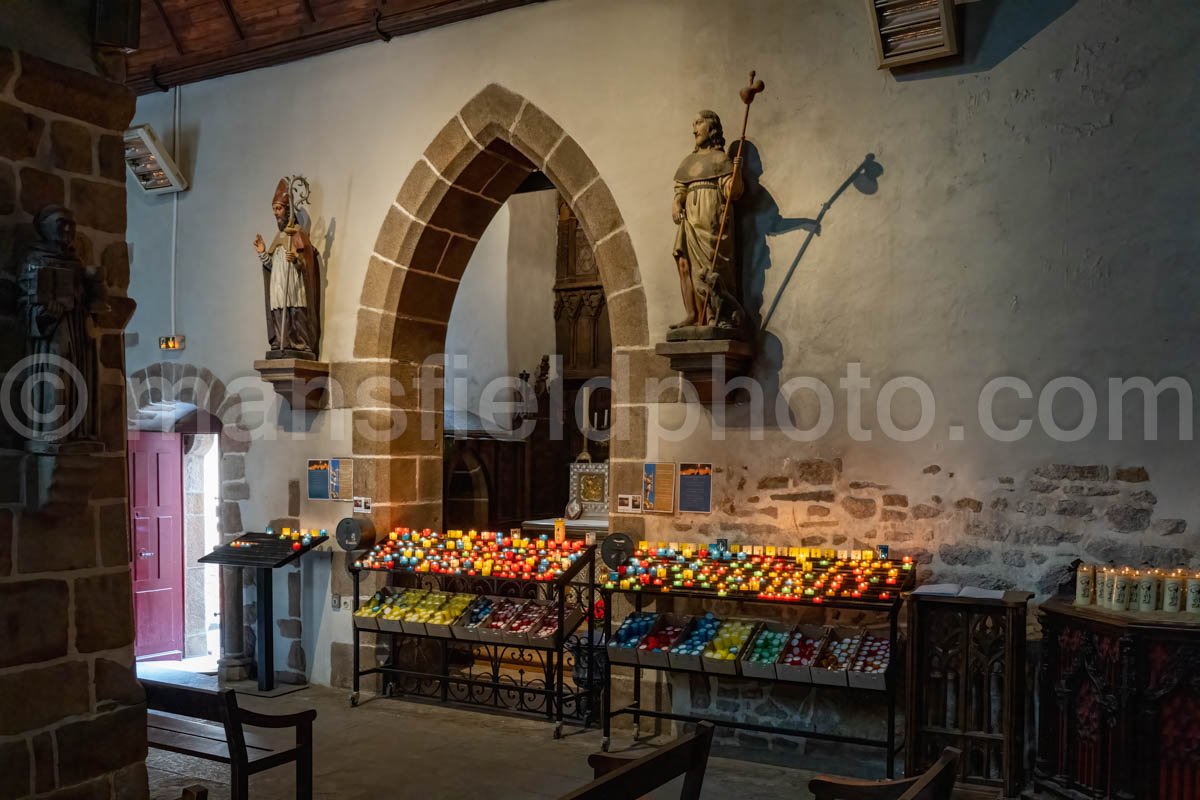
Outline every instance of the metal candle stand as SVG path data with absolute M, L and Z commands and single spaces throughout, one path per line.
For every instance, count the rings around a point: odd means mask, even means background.
M 256 654 L 258 687 L 260 691 L 271 691 L 275 688 L 274 657 L 273 570 L 285 566 L 326 541 L 328 536 L 311 537 L 309 544 L 293 549 L 293 540 L 280 538 L 274 534 L 252 532 L 241 535 L 233 542 L 218 546 L 210 553 L 198 559 L 198 563 L 213 564 L 232 567 L 256 569 L 257 609 Z
M 633 703 L 616 709 L 610 709 L 612 666 L 623 666 L 610 664 L 603 699 L 603 750 L 608 751 L 611 738 L 611 719 L 622 714 L 632 715 L 634 719 L 634 739 L 638 737 L 641 717 L 694 723 L 705 722 L 729 728 L 885 749 L 887 778 L 894 777 L 894 757 L 905 745 L 896 746 L 896 707 L 899 688 L 896 673 L 900 661 L 898 620 L 903 601 L 900 592 L 909 588 L 910 579 L 896 588 L 895 597 L 887 601 L 821 598 L 820 606 L 807 601 L 761 599 L 753 595 L 720 597 L 713 591 L 690 591 L 673 589 L 666 593 L 650 592 L 652 598 L 682 598 L 731 601 L 750 604 L 823 609 L 839 609 L 887 613 L 891 653 L 883 688 L 873 689 L 837 685 L 800 683 L 777 678 L 725 675 L 699 670 L 676 668 L 668 666 L 630 665 L 634 672 Z M 641 707 L 641 673 L 648 668 L 670 673 L 695 674 L 736 680 L 795 685 L 811 685 L 815 688 L 879 693 L 887 702 L 887 731 L 885 739 L 872 739 L 824 732 L 747 723 L 705 715 L 679 714 Z M 612 631 L 613 594 L 634 594 L 635 612 L 643 609 L 646 592 L 604 588 L 600 591 L 607 611 L 604 622 L 605 641 L 611 641 Z
M 587 654 L 587 664 L 595 665 L 597 648 L 592 611 L 596 598 L 594 546 L 589 546 L 557 580 L 549 581 L 412 572 L 405 569 L 388 571 L 398 585 L 423 585 L 444 591 L 539 600 L 552 603 L 558 619 L 558 629 L 546 645 L 524 645 L 456 639 L 435 635 L 354 628 L 352 705 L 358 705 L 362 677 L 378 673 L 384 677 L 384 695 L 407 696 L 522 713 L 544 714 L 547 720 L 555 722 L 554 738 L 559 738 L 566 718 L 589 725 L 599 704 L 595 695 L 607 687 L 596 680 L 584 680 L 575 692 L 565 688 L 565 669 L 573 669 L 581 651 Z M 389 636 L 389 663 L 363 669 L 360 660 L 360 645 L 363 632 Z M 429 669 L 400 665 L 398 658 L 406 646 L 430 644 L 438 656 Z M 568 600 L 584 610 L 587 635 L 582 641 L 565 628 Z M 519 669 L 517 680 L 501 672 L 503 665 L 514 658 L 519 664 L 538 668 L 541 677 L 525 680 L 525 668 Z M 383 571 L 352 568 L 355 612 L 359 611 L 361 573 Z M 450 671 L 455 653 L 470 655 L 466 675 Z M 412 647 L 416 658 L 428 658 L 428 650 Z M 482 678 L 473 669 L 480 660 L 487 665 Z

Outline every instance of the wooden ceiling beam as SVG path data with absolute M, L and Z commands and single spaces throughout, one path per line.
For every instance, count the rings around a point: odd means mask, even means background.
M 161 0 L 153 0 L 153 4 L 177 54 L 183 57 L 184 51 L 181 42 L 173 27 L 171 22 L 162 4 Z
M 220 0 L 227 16 L 232 25 L 239 40 L 245 41 L 246 37 L 235 11 L 232 6 L 231 0 Z
M 357 15 L 353 21 L 342 18 L 294 27 L 284 36 L 255 36 L 205 52 L 150 63 L 131 61 L 126 84 L 139 94 L 160 91 L 164 85 L 170 87 L 285 63 L 344 48 L 379 40 L 381 31 L 391 36 L 398 36 L 542 1 L 538 0 L 446 0 L 421 8 L 382 14 L 377 21 L 370 11 Z M 158 6 L 162 0 L 152 0 Z

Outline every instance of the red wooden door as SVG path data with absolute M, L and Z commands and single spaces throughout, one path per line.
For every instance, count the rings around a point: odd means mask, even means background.
M 135 656 L 139 660 L 180 660 L 183 653 L 183 523 L 182 438 L 180 434 L 139 432 L 130 438 L 128 448 L 129 485 L 132 520 L 132 565 L 136 626 Z

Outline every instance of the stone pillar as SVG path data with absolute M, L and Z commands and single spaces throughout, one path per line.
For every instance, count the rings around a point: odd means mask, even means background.
M 123 87 L 98 77 L 6 49 L 0 49 L 0 374 L 6 373 L 22 355 L 23 326 L 16 313 L 15 257 L 32 235 L 32 217 L 46 204 L 59 203 L 74 209 L 78 225 L 76 249 L 86 265 L 101 265 L 111 298 L 111 310 L 97 320 L 99 366 L 97 392 L 89 400 L 98 415 L 103 452 L 62 456 L 25 454 L 20 436 L 0 420 L 0 631 L 6 632 L 0 648 L 0 796 L 147 797 L 145 697 L 134 676 L 134 630 L 127 491 L 123 329 L 134 307 L 126 295 L 129 280 L 122 134 L 134 112 L 134 97 Z
M 221 567 L 221 656 L 218 662 L 218 677 L 222 680 L 241 680 L 249 677 L 248 668 L 250 661 L 244 644 L 243 615 L 243 596 L 242 573 L 241 568 Z

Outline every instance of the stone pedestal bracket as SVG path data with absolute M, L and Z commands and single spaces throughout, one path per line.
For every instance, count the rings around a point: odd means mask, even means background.
M 289 358 L 287 359 L 267 359 L 255 361 L 253 366 L 260 374 L 263 380 L 271 384 L 277 393 L 286 399 L 293 410 L 317 410 L 329 408 L 328 400 L 329 364 L 325 362 Z
M 732 339 L 693 339 L 681 341 L 669 341 L 656 344 L 655 353 L 668 359 L 671 370 L 679 372 L 695 387 L 700 401 L 707 405 L 714 402 L 714 390 L 721 391 L 723 383 L 748 374 L 753 362 L 754 348 L 748 343 Z M 731 399 L 723 394 L 724 401 Z

